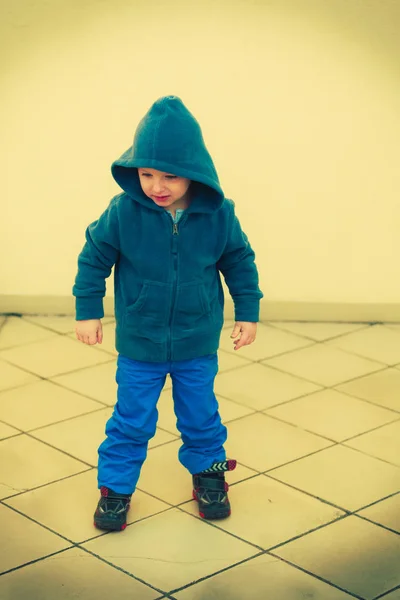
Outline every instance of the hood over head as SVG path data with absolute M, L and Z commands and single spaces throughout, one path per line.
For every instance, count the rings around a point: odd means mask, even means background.
M 140 183 L 137 168 L 145 168 L 154 169 L 190 179 L 193 183 L 191 184 L 193 209 L 203 212 L 212 212 L 221 208 L 224 198 L 224 194 L 220 186 L 218 176 L 211 157 L 205 145 L 199 123 L 177 96 L 165 96 L 157 100 L 142 119 L 137 127 L 132 146 L 117 160 L 113 162 L 111 169 L 114 179 L 123 190 L 135 200 L 157 210 L 164 210 L 143 193 Z

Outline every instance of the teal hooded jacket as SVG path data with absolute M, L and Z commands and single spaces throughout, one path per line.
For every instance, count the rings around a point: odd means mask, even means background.
M 263 295 L 259 288 L 254 252 L 235 214 L 234 203 L 224 197 L 212 159 L 206 148 L 198 122 L 177 96 L 167 96 L 156 101 L 137 126 L 133 144 L 111 167 L 112 175 L 123 191 L 112 199 L 105 211 L 86 230 L 86 242 L 78 258 L 78 269 L 72 294 L 76 297 L 76 320 L 99 319 L 103 317 L 103 299 L 106 289 L 105 281 L 114 266 L 114 282 L 116 329 L 115 347 L 119 353 L 136 360 L 155 362 L 175 361 L 195 358 L 217 352 L 223 321 L 224 296 L 220 274 L 224 277 L 235 306 L 235 320 L 240 321 L 259 322 L 259 303 Z M 156 205 L 142 190 L 137 171 L 139 167 L 154 169 L 191 179 L 191 202 L 176 225 L 165 209 Z

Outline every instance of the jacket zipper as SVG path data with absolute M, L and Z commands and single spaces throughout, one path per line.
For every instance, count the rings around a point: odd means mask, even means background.
M 167 360 L 170 361 L 172 356 L 172 323 L 174 312 L 176 296 L 177 288 L 177 237 L 175 236 L 179 235 L 178 224 L 174 222 L 172 232 L 172 241 L 173 263 L 173 272 L 174 276 L 171 307 L 168 328 L 168 353 Z

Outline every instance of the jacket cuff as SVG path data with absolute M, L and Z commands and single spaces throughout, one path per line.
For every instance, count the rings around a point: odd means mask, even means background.
M 235 321 L 250 322 L 259 322 L 260 305 L 258 300 L 258 302 L 253 304 L 246 304 L 246 306 L 235 306 Z
M 76 320 L 100 319 L 104 317 L 103 301 L 103 297 L 76 297 Z

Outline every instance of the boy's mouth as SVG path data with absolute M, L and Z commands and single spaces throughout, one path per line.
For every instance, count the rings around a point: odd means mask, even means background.
M 152 196 L 156 199 L 160 201 L 166 200 L 166 199 L 170 197 L 168 196 Z

